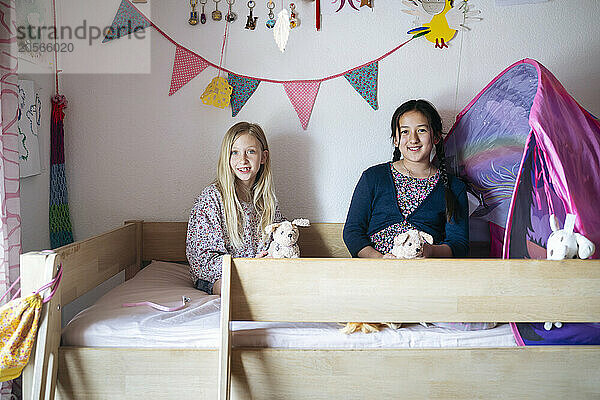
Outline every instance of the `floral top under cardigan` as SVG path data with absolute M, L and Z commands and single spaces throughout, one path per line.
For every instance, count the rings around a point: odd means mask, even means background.
M 268 248 L 268 241 L 263 241 L 262 235 L 258 230 L 260 219 L 253 204 L 241 202 L 244 219 L 243 246 L 236 250 L 230 241 L 225 224 L 224 207 L 221 194 L 215 185 L 211 184 L 205 188 L 195 202 L 190 214 L 188 225 L 186 245 L 186 253 L 190 266 L 190 274 L 194 283 L 199 279 L 203 279 L 212 283 L 221 278 L 222 270 L 222 260 L 224 254 L 229 254 L 233 257 L 254 257 L 260 252 Z M 281 222 L 283 218 L 277 206 L 273 223 Z
M 370 236 L 374 249 L 383 254 L 390 253 L 394 244 L 394 239 L 398 234 L 406 232 L 411 229 L 416 229 L 413 225 L 408 222 L 408 218 L 419 206 L 435 187 L 440 177 L 439 171 L 426 178 L 416 178 L 403 175 L 394 168 L 392 163 L 389 163 L 396 188 L 398 205 L 405 218 L 402 222 L 391 225 Z

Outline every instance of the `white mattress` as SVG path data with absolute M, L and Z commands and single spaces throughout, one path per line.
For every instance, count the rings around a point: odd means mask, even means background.
M 154 261 L 132 279 L 113 289 L 91 306 L 78 314 L 67 324 L 62 333 L 63 345 L 70 346 L 103 347 L 203 348 L 219 348 L 220 297 L 207 295 L 192 286 L 187 266 L 171 263 Z M 291 323 L 233 322 L 233 345 L 238 346 L 314 349 L 379 348 L 495 347 L 515 347 L 516 343 L 508 323 L 492 329 L 480 331 L 460 331 L 435 327 L 426 328 L 417 324 L 406 325 L 397 330 L 386 328 L 379 332 L 369 334 L 357 333 L 346 335 L 340 332 L 341 325 L 334 323 Z M 162 312 L 147 306 L 122 307 L 123 303 L 150 301 L 171 307 L 181 304 L 182 295 L 192 299 L 183 310 L 172 312 Z

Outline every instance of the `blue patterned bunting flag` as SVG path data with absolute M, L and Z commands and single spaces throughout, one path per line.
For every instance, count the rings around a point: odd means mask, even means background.
M 257 79 L 253 79 L 240 76 L 230 73 L 228 76 L 228 83 L 233 87 L 233 91 L 231 95 L 231 99 L 232 117 L 235 117 L 250 97 L 255 92 L 261 81 Z
M 146 28 L 152 25 L 150 21 L 145 17 L 127 0 L 122 0 L 119 8 L 111 26 L 105 36 L 103 43 L 118 38 L 129 35 L 135 32 Z
M 354 88 L 367 102 L 374 110 L 378 110 L 377 93 L 378 62 L 376 61 L 347 73 L 344 76 Z

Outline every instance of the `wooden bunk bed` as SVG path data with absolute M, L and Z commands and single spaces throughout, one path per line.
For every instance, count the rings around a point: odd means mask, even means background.
M 186 223 L 127 221 L 125 225 L 98 236 L 56 249 L 54 253 L 26 253 L 20 258 L 24 294 L 49 280 L 62 264 L 63 278 L 57 294 L 44 308 L 34 355 L 24 373 L 24 399 L 103 399 L 163 398 L 168 399 L 332 399 L 397 398 L 410 399 L 487 398 L 526 399 L 600 398 L 600 346 L 552 346 L 492 348 L 313 350 L 231 347 L 230 320 L 279 321 L 454 321 L 554 321 L 573 322 L 600 321 L 600 260 L 579 261 L 467 259 L 386 260 L 350 259 L 341 237 L 342 224 L 315 224 L 301 231 L 300 244 L 304 258 L 290 260 L 225 258 L 222 303 L 222 352 L 217 349 L 88 348 L 60 346 L 60 308 L 124 269 L 127 280 L 136 274 L 145 260 L 185 261 Z

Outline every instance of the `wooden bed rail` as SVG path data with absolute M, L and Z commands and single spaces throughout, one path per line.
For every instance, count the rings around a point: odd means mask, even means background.
M 56 376 L 61 327 L 61 307 L 87 292 L 121 271 L 126 270 L 126 278 L 132 277 L 140 269 L 141 249 L 141 221 L 137 221 L 85 240 L 60 247 L 51 252 L 32 252 L 21 255 L 22 294 L 30 293 L 52 279 L 60 265 L 63 269 L 63 275 L 59 286 L 52 300 L 42 307 L 36 343 L 29 362 L 23 372 L 23 399 L 32 400 L 53 399 L 55 394 Z
M 63 264 L 62 295 L 62 304 L 66 304 L 93 289 L 106 280 L 123 270 L 126 270 L 126 278 L 132 277 L 140 268 L 138 255 L 140 251 L 138 243 L 138 233 L 141 228 L 141 221 L 137 223 L 130 223 L 102 234 L 55 249 L 59 262 Z
M 156 260 L 180 262 L 187 261 L 186 252 L 186 244 L 187 222 L 143 222 L 143 229 L 142 261 Z M 342 239 L 343 223 L 316 223 L 307 228 L 301 227 L 298 244 L 302 252 L 302 257 L 319 257 L 328 258 L 351 257 Z
M 427 321 L 450 322 L 505 321 L 534 322 L 556 320 L 566 322 L 600 321 L 600 260 L 565 260 L 559 261 L 512 259 L 430 259 L 408 260 L 330 259 L 231 259 L 231 320 L 240 320 L 303 322 L 361 321 L 388 321 L 411 322 Z
M 37 339 L 31 353 L 29 362 L 23 372 L 23 400 L 54 400 L 58 363 L 58 350 L 60 341 L 61 321 L 61 285 L 59 285 L 52 299 L 47 303 L 43 305 L 38 325 Z M 58 271 L 60 264 L 56 254 L 40 253 L 31 252 L 20 256 L 21 270 L 21 291 L 23 296 L 27 296 L 52 280 Z
M 230 399 L 232 356 L 231 339 L 231 321 L 241 320 L 295 322 L 334 322 L 353 321 L 376 322 L 454 322 L 503 321 L 526 322 L 552 321 L 575 322 L 600 321 L 600 260 L 573 260 L 551 261 L 543 260 L 451 259 L 391 260 L 339 259 L 234 259 L 225 255 L 223 266 L 220 366 L 219 371 L 219 400 Z M 237 361 L 235 368 L 238 373 L 247 374 Z M 562 367 L 552 369 L 551 373 L 560 376 Z M 586 363 L 594 359 L 595 349 L 590 360 L 584 358 Z M 588 365 L 600 365 L 596 359 Z M 360 360 L 360 356 L 356 356 L 353 362 Z M 377 355 L 370 362 L 377 362 Z

